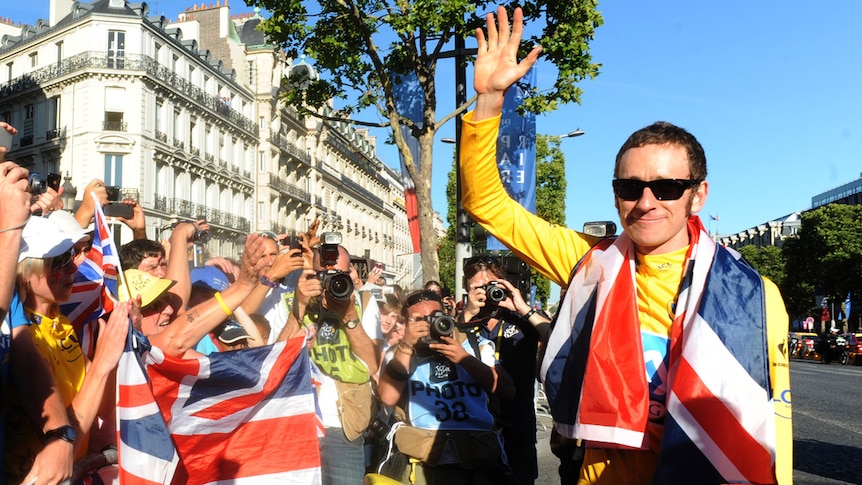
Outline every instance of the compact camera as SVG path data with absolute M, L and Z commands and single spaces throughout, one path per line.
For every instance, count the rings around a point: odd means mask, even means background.
M 503 286 L 497 282 L 493 281 L 486 284 L 483 288 L 486 294 L 486 302 L 493 304 L 498 304 L 503 301 L 508 297 L 508 294 L 504 286 Z
M 208 231 L 200 230 L 196 230 L 190 240 L 190 242 L 198 244 L 205 244 L 210 240 L 210 235 Z
M 341 301 L 349 300 L 352 296 L 354 289 L 354 285 L 349 273 L 336 268 L 338 263 L 339 251 L 339 245 L 341 242 L 341 233 L 336 233 L 328 232 L 321 235 L 322 242 L 319 253 L 320 257 L 320 263 L 323 269 L 318 271 L 317 276 L 321 281 L 323 289 L 331 298 Z
M 46 192 L 48 186 L 47 181 L 44 177 L 37 173 L 30 173 L 29 178 L 29 190 L 32 195 L 39 195 Z
M 430 334 L 421 338 L 418 343 L 421 345 L 426 345 L 433 343 L 438 343 L 442 342 L 441 336 L 451 337 L 455 329 L 455 321 L 450 315 L 438 310 L 427 316 L 424 319 L 429 322 L 429 326 Z

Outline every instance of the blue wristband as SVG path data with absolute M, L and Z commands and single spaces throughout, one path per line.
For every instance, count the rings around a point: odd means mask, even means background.
M 279 284 L 269 279 L 267 276 L 264 275 L 260 277 L 260 281 L 262 284 L 271 288 L 276 288 Z

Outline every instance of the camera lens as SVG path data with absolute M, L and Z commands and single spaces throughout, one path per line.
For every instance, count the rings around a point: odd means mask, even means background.
M 485 286 L 485 289 L 487 300 L 492 303 L 498 303 L 504 301 L 507 297 L 505 289 L 493 283 L 489 283 L 489 284 Z
M 38 195 L 43 193 L 47 190 L 47 185 L 46 181 L 40 174 L 36 173 L 31 173 L 29 176 L 29 189 L 30 193 L 34 195 Z
M 455 326 L 454 318 L 440 311 L 435 311 L 429 318 L 431 335 L 436 340 L 440 340 L 440 336 L 452 336 Z
M 193 236 L 193 241 L 205 244 L 209 241 L 210 236 L 208 231 L 196 230 Z
M 326 289 L 331 297 L 337 300 L 346 300 L 351 297 L 354 289 L 352 280 L 348 274 L 343 272 L 339 272 L 330 276 L 326 286 Z

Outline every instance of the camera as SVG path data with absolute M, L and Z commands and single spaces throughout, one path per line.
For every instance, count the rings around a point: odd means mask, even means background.
M 353 280 L 347 272 L 337 269 L 339 254 L 339 245 L 341 242 L 341 233 L 326 232 L 321 235 L 322 242 L 319 253 L 321 265 L 324 269 L 318 271 L 317 276 L 321 281 L 323 289 L 331 298 L 342 301 L 351 299 L 354 289 Z
M 190 242 L 198 244 L 205 244 L 210 240 L 210 235 L 208 231 L 200 230 L 196 230 L 190 240 Z
M 48 173 L 46 179 L 46 185 L 56 191 L 59 191 L 61 179 L 61 175 L 57 173 Z
M 426 316 L 424 319 L 429 322 L 430 335 L 422 337 L 419 341 L 420 344 L 427 345 L 431 343 L 437 343 L 442 342 L 441 337 L 446 336 L 451 337 L 455 329 L 455 320 L 450 316 L 442 311 L 436 310 L 431 314 Z
M 47 191 L 47 183 L 46 179 L 37 173 L 30 173 L 29 178 L 29 190 L 32 195 L 39 195 Z
M 317 276 L 321 281 L 323 289 L 331 298 L 342 301 L 349 300 L 352 296 L 354 289 L 353 281 L 348 272 L 335 269 L 326 269 L 318 271 Z
M 112 202 L 119 200 L 120 192 L 120 186 L 106 186 L 105 188 L 106 190 L 107 200 Z
M 493 304 L 498 304 L 506 299 L 508 296 L 506 289 L 503 286 L 496 282 L 492 281 L 483 286 L 483 288 L 486 294 L 486 301 Z

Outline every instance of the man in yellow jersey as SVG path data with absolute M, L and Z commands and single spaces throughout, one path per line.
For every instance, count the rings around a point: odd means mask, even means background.
M 516 56 L 523 29 L 522 12 L 516 8 L 511 31 L 507 12 L 502 8 L 487 17 L 487 35 L 477 28 L 478 52 L 474 70 L 474 86 L 478 96 L 475 110 L 464 116 L 460 162 L 463 206 L 475 220 L 521 258 L 567 290 L 540 370 L 552 407 L 556 429 L 565 436 L 585 440 L 586 452 L 578 483 L 642 484 L 659 483 L 792 483 L 792 439 L 788 360 L 786 355 L 787 313 L 776 285 L 760 276 L 735 253 L 712 242 L 696 214 L 704 206 L 709 190 L 704 150 L 692 134 L 669 123 L 657 122 L 632 134 L 617 154 L 612 185 L 623 233 L 617 238 L 601 239 L 551 224 L 530 213 L 506 195 L 496 168 L 496 142 L 505 91 L 528 72 L 542 50 L 537 46 L 519 63 Z

